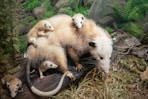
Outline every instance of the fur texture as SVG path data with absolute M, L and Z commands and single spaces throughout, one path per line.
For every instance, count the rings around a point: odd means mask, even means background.
M 48 60 L 51 61 L 56 64 L 62 73 L 64 73 L 68 71 L 67 66 L 67 61 L 65 52 L 64 48 L 61 47 L 56 39 L 53 33 L 51 33 L 49 37 L 50 40 L 47 40 L 49 39 L 43 37 L 37 38 L 37 44 L 38 48 L 33 47 L 35 46 L 30 45 L 28 48 L 26 53 L 27 53 L 29 59 L 33 61 L 31 62 L 35 62 L 32 64 L 39 65 L 40 65 L 41 62 L 40 63 L 36 64 L 37 62 L 37 61 L 39 62 L 39 60 L 42 61 Z M 71 79 L 75 79 L 74 75 L 69 71 L 69 73 L 67 73 L 67 76 L 71 78 Z
M 79 62 L 79 56 L 89 51 L 96 59 L 98 63 L 98 66 L 101 66 L 103 70 L 107 73 L 109 72 L 110 64 L 110 59 L 112 51 L 112 41 L 107 32 L 103 29 L 95 24 L 92 20 L 86 19 L 84 20 L 84 24 L 82 28 L 78 29 L 73 25 L 73 22 L 72 17 L 71 17 L 67 15 L 57 15 L 47 19 L 52 24 L 54 28 L 54 32 L 53 33 L 49 33 L 48 39 L 43 37 L 37 38 L 37 44 L 38 48 L 34 48 L 33 46 L 29 46 L 27 50 L 27 54 L 30 56 L 28 57 L 31 61 L 32 59 L 34 63 L 38 62 L 38 60 L 48 60 L 53 62 L 58 65 L 60 69 L 63 73 L 67 72 L 67 62 L 66 55 L 64 49 L 64 48 L 68 48 L 70 55 L 74 60 L 79 70 L 83 67 L 82 66 Z M 72 73 L 70 72 L 68 72 L 67 75 L 68 77 L 72 78 L 74 77 Z M 39 93 L 34 92 L 37 94 Z M 44 93 L 40 94 L 43 95 Z
M 37 37 L 41 36 L 48 37 L 48 34 L 45 32 L 49 31 L 53 31 L 54 29 L 52 25 L 49 21 L 45 20 L 42 20 L 40 21 L 29 31 L 27 35 L 28 43 L 30 43 L 34 45 L 35 46 L 37 46 L 36 41 Z
M 15 97 L 17 93 L 17 91 L 18 93 L 20 89 L 22 84 L 22 81 L 16 77 L 12 75 L 5 75 L 2 79 L 2 84 L 5 84 L 8 89 L 9 89 L 11 97 Z
M 77 62 L 75 62 L 76 64 L 78 69 L 81 69 L 82 66 L 80 66 L 78 56 L 83 54 L 89 51 L 95 57 L 98 62 L 98 66 L 99 64 L 106 73 L 110 72 L 109 71 L 110 65 L 110 59 L 112 52 L 112 40 L 110 37 L 110 36 L 107 31 L 106 31 L 102 28 L 96 25 L 95 22 L 89 19 L 85 18 L 84 20 L 83 27 L 79 29 L 78 29 L 72 25 L 73 23 L 73 21 L 71 17 L 67 15 L 56 15 L 58 16 L 54 16 L 48 19 L 47 20 L 52 23 L 53 27 L 55 27 L 54 33 L 56 37 L 59 41 L 63 48 L 64 47 L 68 47 L 68 49 L 70 48 L 69 54 L 70 53 L 72 58 Z M 94 43 L 95 46 L 91 46 L 90 43 L 90 42 Z M 103 59 L 100 59 L 100 57 L 103 57 Z M 65 23 L 66 21 L 66 25 Z
M 41 78 L 45 77 L 43 76 L 43 72 L 47 71 L 49 69 L 53 69 L 58 67 L 56 64 L 51 61 L 47 60 L 45 60 L 40 66 L 39 64 L 38 71 L 39 69 L 40 78 Z
M 84 21 L 84 15 L 83 15 L 79 13 L 77 14 L 75 14 L 72 18 L 74 25 L 79 29 L 83 27 Z

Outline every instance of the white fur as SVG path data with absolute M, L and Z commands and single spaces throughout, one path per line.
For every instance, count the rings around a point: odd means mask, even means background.
M 81 14 L 75 14 L 72 18 L 75 26 L 80 29 L 81 28 L 83 27 L 84 20 L 84 16 Z
M 106 35 L 106 31 L 99 27 L 98 26 L 98 30 L 99 36 L 98 35 L 95 39 L 94 37 L 94 41 L 96 44 L 96 48 L 95 48 L 89 52 L 91 52 L 91 53 L 96 59 L 99 64 L 99 67 L 100 65 L 102 69 L 107 73 L 109 73 L 110 65 L 110 60 L 112 52 L 112 48 L 113 50 L 112 45 L 112 39 L 110 38 Z M 100 59 L 101 56 L 103 59 Z
M 51 61 L 50 61 L 47 60 L 43 62 L 43 66 L 44 66 L 50 69 L 51 68 L 57 68 L 58 66 L 54 63 Z
M 53 31 L 54 29 L 54 28 L 50 22 L 46 20 L 45 19 L 45 23 L 43 27 L 44 27 L 50 31 Z

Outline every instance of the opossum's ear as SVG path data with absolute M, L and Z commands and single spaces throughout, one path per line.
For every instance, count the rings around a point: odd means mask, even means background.
M 89 46 L 95 48 L 96 47 L 96 43 L 94 42 L 89 42 Z
M 6 85 L 9 89 L 10 84 L 8 81 L 6 84 Z
M 74 21 L 74 18 L 71 19 Z
M 84 20 L 84 17 L 82 17 L 82 20 Z

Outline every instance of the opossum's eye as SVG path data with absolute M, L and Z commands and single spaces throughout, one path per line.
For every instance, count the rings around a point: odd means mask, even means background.
M 74 21 L 74 18 L 71 19 Z
M 17 93 L 17 91 L 14 92 Z
M 51 26 L 47 26 L 50 28 L 51 28 Z
M 100 58 L 102 61 L 104 59 L 101 55 Z
M 84 18 L 85 17 L 82 17 L 82 21 Z
M 52 67 L 52 64 L 49 65 Z
M 94 49 L 96 46 L 97 45 L 93 42 L 89 42 L 89 46 L 93 47 Z
M 15 85 L 18 87 L 19 87 L 19 84 Z

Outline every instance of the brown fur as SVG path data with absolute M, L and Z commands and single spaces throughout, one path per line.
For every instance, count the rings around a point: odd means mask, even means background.
M 40 21 L 28 32 L 27 37 L 28 42 L 34 44 L 35 47 L 36 45 L 36 41 L 37 37 L 41 36 L 46 37 L 48 37 L 48 33 L 45 32 L 49 31 L 53 31 L 54 29 L 50 22 L 46 20 L 42 20 Z
M 67 61 L 65 53 L 65 50 L 59 45 L 58 40 L 57 42 L 54 36 L 55 35 L 51 33 L 49 37 L 50 40 L 47 39 L 43 37 L 38 38 L 37 40 L 37 44 L 38 48 L 36 48 L 33 46 L 29 46 L 27 50 L 28 58 L 31 60 L 33 60 L 39 57 L 40 58 L 45 58 L 45 60 L 49 60 L 53 62 L 54 63 L 59 66 L 59 70 L 60 69 L 62 73 L 64 73 L 68 71 L 67 66 Z M 75 78 L 71 72 L 67 73 L 67 76 L 71 78 L 71 79 L 75 79 Z
M 15 97 L 18 91 L 19 91 L 19 87 L 20 89 L 22 84 L 21 80 L 16 77 L 12 75 L 5 75 L 2 79 L 2 84 L 5 84 L 7 88 L 8 88 L 10 92 L 12 97 Z
M 49 69 L 53 68 L 53 69 L 58 67 L 56 64 L 51 61 L 45 60 L 40 66 L 39 64 L 38 71 L 39 69 L 40 78 L 41 78 L 45 77 L 43 76 L 43 72 L 47 71 Z

